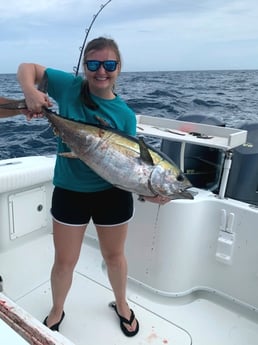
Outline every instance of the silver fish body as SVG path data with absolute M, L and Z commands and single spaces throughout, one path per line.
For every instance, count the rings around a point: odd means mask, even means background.
M 80 123 L 65 119 L 48 110 L 44 110 L 45 115 L 57 131 L 63 142 L 67 144 L 74 154 L 109 183 L 120 188 L 145 196 L 152 196 L 159 195 L 167 197 L 171 199 L 193 199 L 192 195 L 187 190 L 192 185 L 177 167 L 163 155 L 149 146 L 139 139 L 125 135 L 118 131 L 87 124 Z M 147 159 L 149 154 L 151 162 Z M 146 150 L 145 154 L 141 153 Z M 147 158 L 143 158 L 146 154 Z
M 117 187 L 144 196 L 155 196 L 159 195 L 171 199 L 193 199 L 192 195 L 187 189 L 192 186 L 189 181 L 175 164 L 167 157 L 157 150 L 148 145 L 140 137 L 139 139 L 123 134 L 122 132 L 101 126 L 81 123 L 66 119 L 60 116 L 45 107 L 42 111 L 64 143 L 71 149 L 72 153 L 64 153 L 63 156 L 69 157 L 72 155 L 80 159 L 105 180 Z M 22 104 L 19 100 L 18 107 L 22 110 Z

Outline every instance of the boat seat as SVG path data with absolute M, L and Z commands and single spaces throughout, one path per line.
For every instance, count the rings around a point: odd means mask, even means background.
M 20 189 L 39 184 L 46 181 L 52 180 L 53 175 L 54 161 L 53 156 L 49 157 L 45 156 L 34 156 L 30 157 L 25 157 L 13 159 L 2 160 L 0 164 L 0 194 L 11 191 Z
M 229 176 L 228 183 L 225 195 L 230 198 L 249 203 L 254 205 L 258 205 L 258 123 L 243 123 L 239 128 L 243 129 L 248 131 L 247 135 L 247 139 L 246 143 L 238 147 L 233 150 L 233 155 L 231 168 Z

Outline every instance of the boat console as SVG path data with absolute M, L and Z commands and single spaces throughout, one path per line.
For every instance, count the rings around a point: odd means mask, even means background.
M 238 129 L 226 128 L 217 120 L 205 117 L 202 119 L 200 116 L 198 119 L 201 123 L 194 122 L 197 116 L 189 116 L 180 120 L 176 120 L 139 115 L 137 125 L 137 130 L 138 134 L 160 138 L 162 140 L 161 145 L 161 150 L 167 154 L 182 170 L 193 184 L 194 186 L 212 190 L 219 188 L 219 197 L 224 199 L 232 158 L 232 150 L 237 147 L 246 143 L 247 135 L 247 131 L 243 129 Z M 204 123 L 203 122 L 215 123 L 213 125 Z

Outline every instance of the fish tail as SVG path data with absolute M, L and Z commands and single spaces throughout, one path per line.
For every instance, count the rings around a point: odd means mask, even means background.
M 26 104 L 25 99 L 20 100 L 16 100 L 4 98 L 0 97 L 0 108 L 3 109 L 11 110 L 20 109 L 27 109 L 27 105 Z

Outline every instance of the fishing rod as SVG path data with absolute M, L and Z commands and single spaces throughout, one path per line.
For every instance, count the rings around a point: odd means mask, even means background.
M 86 34 L 82 45 L 79 49 L 80 49 L 80 54 L 77 66 L 74 67 L 74 70 L 76 77 L 78 74 L 81 62 L 81 60 L 85 45 L 90 31 L 96 19 L 100 13 L 111 1 L 112 0 L 108 0 L 103 6 L 103 3 L 100 7 L 99 11 L 95 14 L 94 13 L 93 18 L 91 22 L 89 27 L 85 29 Z

